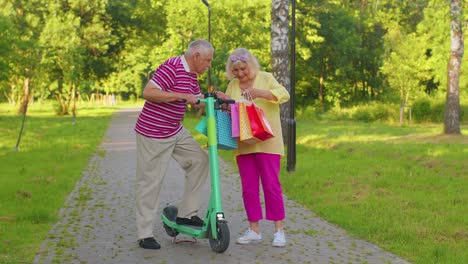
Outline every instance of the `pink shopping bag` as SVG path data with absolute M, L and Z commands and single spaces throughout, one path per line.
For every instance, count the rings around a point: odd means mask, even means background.
M 230 105 L 231 114 L 232 126 L 232 137 L 236 138 L 240 136 L 239 121 L 239 103 L 235 103 Z

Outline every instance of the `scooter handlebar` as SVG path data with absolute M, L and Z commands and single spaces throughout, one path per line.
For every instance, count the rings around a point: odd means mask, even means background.
M 182 102 L 186 103 L 188 101 L 185 99 L 181 99 Z M 194 104 L 199 104 L 202 102 L 198 99 L 196 103 Z
M 217 98 L 217 102 L 220 104 L 224 104 L 224 103 L 228 104 L 232 104 L 236 103 L 235 100 L 229 99 L 225 99 Z

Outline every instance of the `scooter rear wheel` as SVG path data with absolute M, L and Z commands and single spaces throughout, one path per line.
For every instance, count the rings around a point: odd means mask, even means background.
M 216 225 L 217 239 L 214 239 L 212 234 L 211 232 L 211 228 L 209 228 L 209 243 L 213 251 L 217 252 L 218 253 L 223 253 L 228 248 L 230 240 L 230 232 L 226 221 L 220 221 L 216 223 Z
M 164 228 L 167 234 L 171 237 L 176 237 L 179 233 L 178 231 L 168 226 L 167 224 L 163 223 Z
M 168 220 L 174 222 L 176 221 L 176 219 L 178 212 L 178 208 L 175 206 L 171 205 L 169 206 L 168 206 L 163 209 L 163 213 Z M 163 221 L 163 225 L 165 230 L 168 235 L 172 237 L 176 237 L 179 233 L 178 231 L 170 227 L 165 223 Z

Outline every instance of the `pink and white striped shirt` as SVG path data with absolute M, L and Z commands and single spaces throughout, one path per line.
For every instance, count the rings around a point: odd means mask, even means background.
M 135 131 L 143 136 L 151 138 L 158 138 L 162 139 L 171 137 L 177 134 L 182 128 L 181 122 L 186 111 L 186 103 L 182 101 L 176 101 L 168 103 L 156 102 L 151 102 L 147 100 L 145 103 L 136 123 Z M 196 95 L 200 95 L 200 89 L 196 73 L 191 73 L 184 56 L 180 56 L 169 59 L 159 66 L 156 70 L 151 80 L 157 87 L 164 91 L 170 92 L 187 93 Z

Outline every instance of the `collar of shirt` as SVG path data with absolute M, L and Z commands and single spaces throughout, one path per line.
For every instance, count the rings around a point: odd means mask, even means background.
M 181 56 L 182 63 L 186 72 L 190 72 L 190 69 L 188 65 L 184 55 Z

